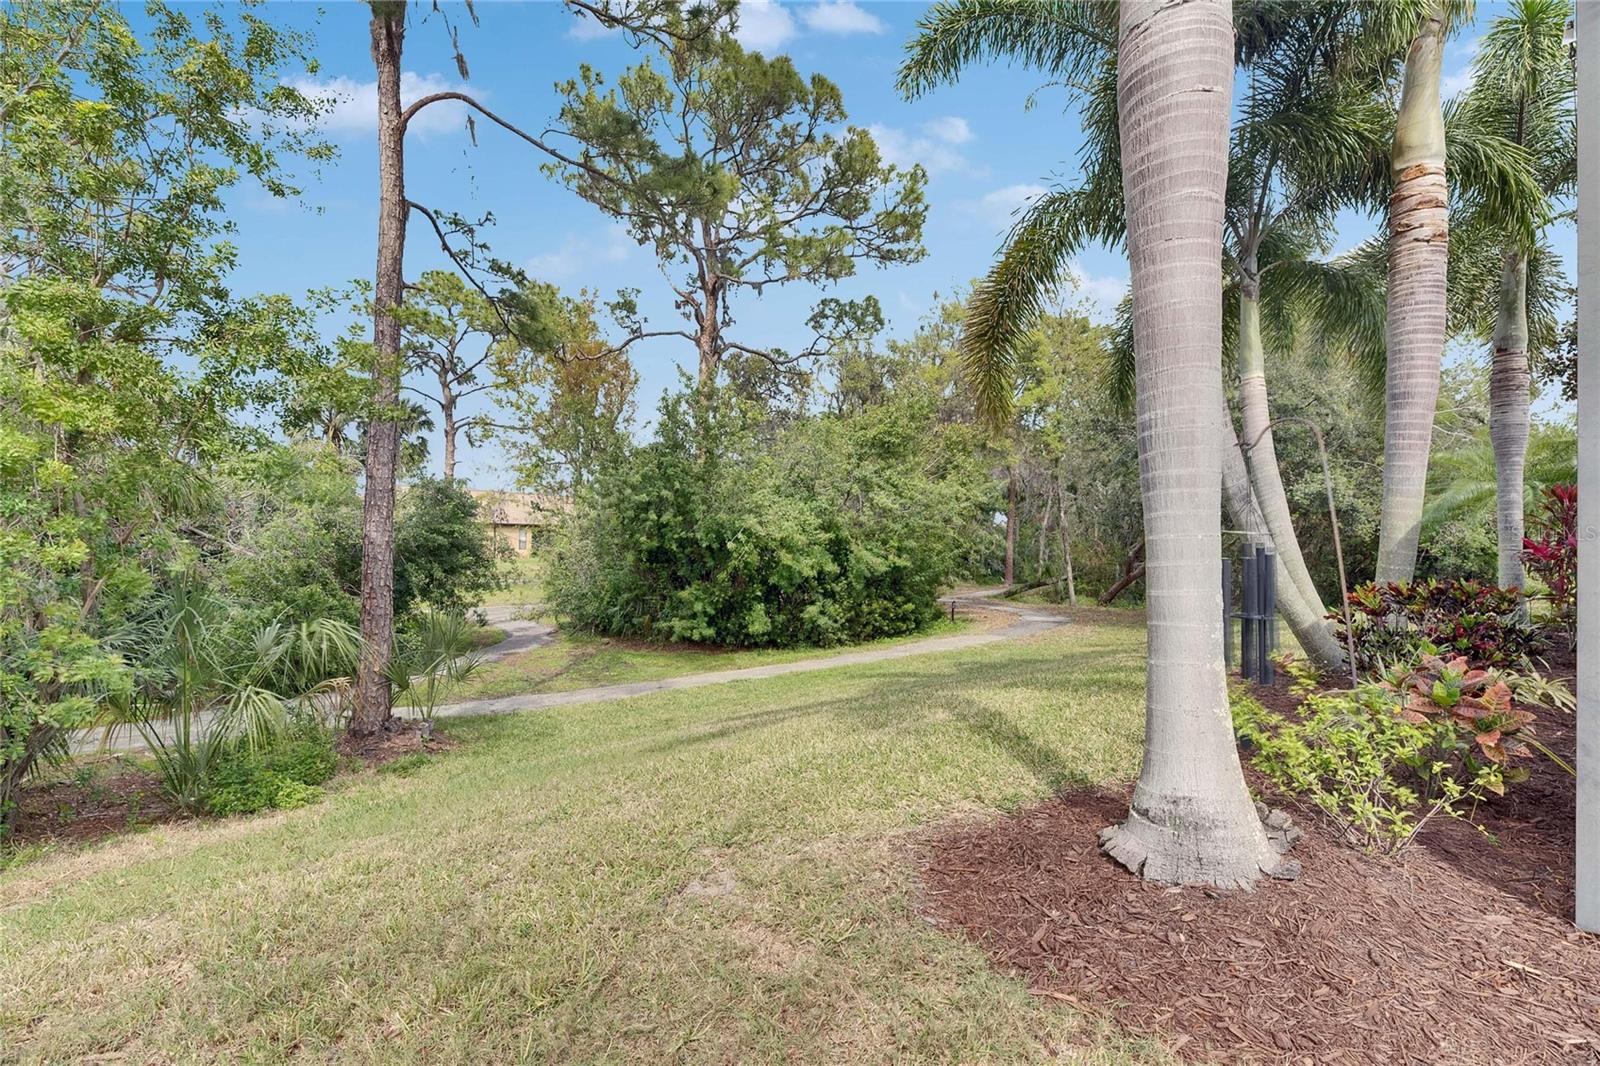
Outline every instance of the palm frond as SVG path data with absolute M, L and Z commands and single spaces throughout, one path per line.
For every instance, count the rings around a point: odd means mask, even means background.
M 974 289 L 970 299 L 959 345 L 962 373 L 973 392 L 979 418 L 993 429 L 1004 424 L 1012 408 L 1019 347 L 1065 276 L 1071 259 L 1089 241 L 1118 242 L 1124 229 L 1120 201 L 1110 203 L 1081 189 L 1051 191 L 1033 201 L 1009 235 L 998 261 Z
M 941 84 L 954 83 L 967 65 L 1003 58 L 1068 83 L 1083 82 L 1117 46 L 1117 16 L 1115 3 L 1108 0 L 949 0 L 934 5 L 921 17 L 897 76 L 897 87 L 902 96 L 913 100 Z
M 1386 372 L 1386 243 L 1375 236 L 1350 252 L 1331 260 L 1286 260 L 1273 265 L 1264 283 L 1264 296 L 1287 302 L 1316 327 L 1310 332 L 1315 347 L 1326 354 L 1343 358 L 1355 367 L 1369 387 L 1381 396 Z

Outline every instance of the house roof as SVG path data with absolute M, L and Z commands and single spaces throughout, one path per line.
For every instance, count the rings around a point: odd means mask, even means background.
M 492 524 L 512 526 L 534 526 L 547 524 L 559 516 L 572 510 L 571 499 L 550 494 L 484 489 L 468 489 L 469 493 L 480 502 L 480 515 Z

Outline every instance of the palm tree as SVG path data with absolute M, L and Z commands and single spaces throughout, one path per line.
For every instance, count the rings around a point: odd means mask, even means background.
M 1387 117 L 1373 89 L 1393 27 L 1349 0 L 1305 4 L 1239 3 L 1236 60 L 1252 79 L 1232 142 L 1226 220 L 1229 312 L 1225 327 L 1233 337 L 1249 474 L 1255 500 L 1288 578 L 1281 604 L 1286 620 L 1308 654 L 1323 668 L 1338 669 L 1344 655 L 1325 623 L 1326 612 L 1298 545 L 1272 439 L 1264 360 L 1269 340 L 1289 343 L 1295 318 L 1312 316 L 1325 337 L 1350 337 L 1361 331 L 1347 319 L 1370 302 L 1344 299 L 1357 284 L 1381 290 L 1382 276 L 1319 261 L 1337 208 L 1360 195 L 1364 170 L 1387 145 Z M 1035 66 L 1081 93 L 1085 138 L 1079 187 L 1055 190 L 1036 200 L 1013 230 L 999 262 L 975 291 L 962 341 L 968 379 L 975 383 L 980 409 L 1000 421 L 1010 401 L 1019 345 L 1075 253 L 1088 242 L 1122 245 L 1124 225 L 1116 103 L 1115 5 L 1087 2 L 1020 5 L 989 0 L 961 0 L 931 9 L 901 71 L 900 88 L 911 96 L 958 75 L 963 65 L 985 56 L 1005 57 Z M 1272 299 L 1262 303 L 1267 274 L 1282 278 Z M 1132 379 L 1125 375 L 1112 386 L 1126 396 Z
M 1406 57 L 1403 86 L 1389 162 L 1392 185 L 1389 202 L 1386 339 L 1387 363 L 1385 453 L 1377 581 L 1409 581 L 1414 574 L 1443 347 L 1446 339 L 1449 193 L 1446 177 L 1446 138 L 1440 88 L 1442 55 L 1446 30 L 1445 0 L 1432 0 L 1421 18 Z
M 1243 779 L 1228 712 L 1220 616 L 1220 549 L 1221 442 L 1216 414 L 1222 401 L 1222 228 L 1226 194 L 1232 77 L 1232 23 L 1226 0 L 1202 0 L 1181 5 L 1141 0 L 1120 6 L 1118 105 L 1134 320 L 1137 423 L 1145 520 L 1149 625 L 1147 732 L 1143 766 L 1126 822 L 1102 832 L 1102 848 L 1132 871 L 1154 881 L 1245 886 L 1285 866 L 1256 813 Z
M 1494 457 L 1498 568 L 1497 583 L 1504 587 L 1523 587 L 1524 476 L 1529 442 L 1530 357 L 1554 344 L 1557 332 L 1555 304 L 1567 294 L 1556 257 L 1546 242 L 1528 243 L 1517 230 L 1469 218 L 1464 226 L 1472 236 L 1461 243 L 1473 251 L 1452 260 L 1452 297 L 1473 330 L 1491 342 L 1490 431 Z M 1544 222 L 1553 216 L 1552 199 L 1571 194 L 1576 178 L 1575 82 L 1563 35 L 1573 7 L 1568 0 L 1516 0 L 1508 14 L 1496 20 L 1484 37 L 1474 64 L 1474 84 L 1459 108 L 1466 119 L 1527 150 L 1536 199 L 1520 208 L 1523 214 Z

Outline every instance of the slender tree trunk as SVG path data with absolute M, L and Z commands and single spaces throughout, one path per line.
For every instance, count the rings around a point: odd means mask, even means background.
M 1230 520 L 1246 537 L 1249 543 L 1276 547 L 1267 522 L 1252 486 L 1231 415 L 1224 400 L 1220 412 L 1224 425 L 1221 438 L 1224 501 Z M 1326 611 L 1319 602 L 1315 607 L 1306 602 L 1295 582 L 1283 581 L 1278 586 L 1278 609 L 1310 659 L 1320 670 L 1331 673 L 1345 669 L 1346 657 L 1326 620 Z
M 1221 528 L 1221 262 L 1233 66 L 1233 38 L 1228 0 L 1127 0 L 1120 7 L 1118 102 L 1134 317 L 1138 443 L 1146 541 L 1149 654 L 1144 762 L 1126 822 L 1101 832 L 1102 846 L 1115 859 L 1147 880 L 1249 887 L 1265 872 L 1279 871 L 1283 863 L 1246 790 L 1232 730 L 1223 660 L 1220 576 Z
M 1522 557 L 1524 529 L 1524 474 L 1529 435 L 1530 377 L 1528 356 L 1527 291 L 1527 256 L 1510 249 L 1503 256 L 1497 322 L 1493 340 L 1490 388 L 1490 433 L 1495 458 L 1498 555 L 1498 584 L 1504 587 L 1524 588 L 1525 579 Z
M 703 389 L 711 387 L 715 382 L 720 362 L 720 292 L 713 286 L 703 290 L 703 313 L 696 338 L 699 359 L 698 370 L 698 384 Z
M 1443 117 L 1440 101 L 1440 73 L 1443 43 L 1443 2 L 1436 0 L 1409 49 L 1391 159 L 1392 190 L 1390 204 L 1386 338 L 1387 366 L 1385 454 L 1377 581 L 1409 581 L 1414 575 L 1446 328 L 1446 293 L 1448 245 L 1448 198 Z
M 1047 489 L 1046 496 L 1039 514 L 1039 530 L 1036 549 L 1036 579 L 1044 576 L 1047 570 L 1049 544 L 1047 534 L 1049 530 L 1053 507 L 1053 489 Z
M 1009 587 L 1015 583 L 1016 523 L 1017 498 L 1016 477 L 1014 469 L 1008 469 L 1006 526 L 1005 540 L 1004 583 Z
M 1294 527 L 1275 447 L 1265 374 L 1265 359 L 1260 320 L 1260 281 L 1251 271 L 1240 278 L 1238 335 L 1236 352 L 1239 376 L 1239 398 L 1245 455 L 1250 482 L 1271 535 L 1271 540 L 1282 572 L 1295 587 L 1301 599 L 1312 606 L 1318 618 L 1325 614 L 1323 603 L 1307 568 Z
M 1069 603 L 1072 607 L 1077 607 L 1071 537 L 1068 525 L 1068 514 L 1065 487 L 1058 485 L 1057 492 L 1057 530 Z
M 442 473 L 445 480 L 453 480 L 455 476 L 457 438 L 459 429 L 455 416 L 455 400 L 441 374 L 441 400 L 440 405 L 443 442 Z
M 404 2 L 373 2 L 370 28 L 372 53 L 377 73 L 379 156 L 379 214 L 377 263 L 374 293 L 374 402 L 377 412 L 368 428 L 368 450 L 364 490 L 360 622 L 362 645 L 350 733 L 368 736 L 382 729 L 390 718 L 390 686 L 384 674 L 392 652 L 394 615 L 393 574 L 395 480 L 399 433 L 393 414 L 399 391 L 400 325 L 393 312 L 401 302 L 406 215 L 400 85 L 405 13 Z

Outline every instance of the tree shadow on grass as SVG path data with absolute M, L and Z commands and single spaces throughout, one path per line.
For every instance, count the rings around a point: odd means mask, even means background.
M 668 754 L 808 718 L 827 716 L 846 727 L 867 732 L 920 727 L 936 720 L 927 703 L 916 698 L 937 691 L 939 716 L 959 723 L 975 735 L 993 744 L 1051 791 L 1097 783 L 1083 768 L 1072 766 L 1060 751 L 1038 739 L 1005 713 L 966 697 L 950 683 L 986 691 L 1037 683 L 1059 673 L 1070 675 L 1076 667 L 1096 671 L 1085 679 L 1085 699 L 1111 683 L 1099 674 L 1105 667 L 1104 649 L 1075 649 L 1050 667 L 1044 677 L 1031 677 L 1012 663 L 933 662 L 913 677 L 893 672 L 867 691 L 843 696 L 819 696 L 770 708 L 721 717 L 701 728 L 690 726 L 644 749 L 649 754 Z
M 1004 714 L 989 708 L 974 706 L 956 714 L 956 719 L 969 728 L 976 736 L 993 742 L 1052 792 L 1071 786 L 1088 786 L 1096 783 L 1081 769 L 1070 766 L 1057 749 L 1039 741 Z

